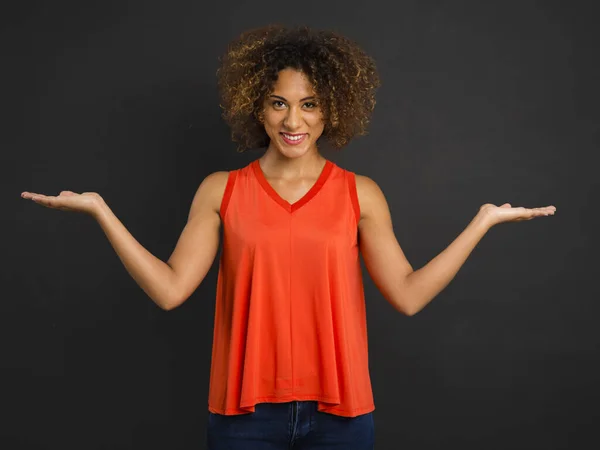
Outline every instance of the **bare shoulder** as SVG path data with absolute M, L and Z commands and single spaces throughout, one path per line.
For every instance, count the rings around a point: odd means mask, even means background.
M 220 207 L 226 187 L 230 171 L 217 171 L 208 175 L 207 178 L 210 184 L 214 199 L 214 203 L 218 210 Z
M 387 202 L 383 193 L 380 187 L 374 180 L 367 176 L 355 174 L 357 193 L 361 215 L 361 222 L 366 218 L 373 217 L 379 211 L 388 209 Z
M 229 174 L 229 171 L 215 171 L 206 176 L 200 184 L 194 198 L 190 212 L 190 219 L 196 212 L 208 207 L 213 212 L 219 214 L 221 204 L 227 183 Z

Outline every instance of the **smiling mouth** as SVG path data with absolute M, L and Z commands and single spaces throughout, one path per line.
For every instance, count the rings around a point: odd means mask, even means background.
M 287 144 L 292 145 L 296 145 L 304 141 L 307 135 L 307 134 L 292 135 L 285 133 L 280 133 L 283 139 Z

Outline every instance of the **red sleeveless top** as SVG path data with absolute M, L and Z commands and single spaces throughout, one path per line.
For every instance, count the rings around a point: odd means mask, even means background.
M 276 403 L 297 400 L 316 400 L 320 411 L 342 416 L 353 417 L 375 410 L 368 364 L 366 309 L 358 245 L 358 223 L 360 214 L 354 174 L 328 160 L 316 183 L 300 200 L 291 204 L 278 195 L 266 179 L 257 159 L 245 167 L 230 172 L 220 210 L 223 227 L 223 245 L 218 273 L 208 407 L 211 412 L 226 415 L 234 415 L 254 412 L 256 403 Z

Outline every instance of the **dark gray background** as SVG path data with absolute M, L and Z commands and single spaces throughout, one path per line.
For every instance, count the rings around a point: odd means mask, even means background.
M 382 187 L 390 206 L 397 238 L 415 270 L 437 255 L 463 230 L 483 203 L 557 207 L 556 216 L 495 226 L 483 239 L 451 284 L 418 315 L 405 318 L 387 303 L 364 270 L 368 315 L 371 371 L 375 400 L 376 447 L 382 449 L 576 449 L 597 447 L 599 364 L 597 226 L 599 123 L 599 37 L 593 2 L 430 2 L 418 1 L 254 2 L 234 1 L 205 3 L 198 1 L 135 1 L 5 3 L 1 14 L 2 92 L 1 152 L 3 217 L 0 319 L 0 449 L 204 449 L 218 256 L 204 282 L 185 304 L 169 313 L 158 308 L 130 278 L 98 225 L 90 217 L 44 208 L 18 196 L 24 190 L 56 196 L 61 190 L 98 191 L 137 240 L 156 256 L 167 261 L 184 226 L 193 196 L 201 180 L 212 171 L 238 169 L 263 154 L 259 151 L 239 155 L 220 116 L 215 71 L 228 42 L 244 30 L 274 22 L 333 29 L 359 42 L 378 64 L 382 81 L 369 135 L 355 140 L 344 151 L 325 155 L 344 168 L 373 178 Z

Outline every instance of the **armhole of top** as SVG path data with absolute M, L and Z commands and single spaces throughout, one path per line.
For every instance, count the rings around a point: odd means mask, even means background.
M 237 178 L 238 170 L 233 170 L 229 172 L 227 183 L 224 192 L 219 212 L 221 217 L 221 222 L 223 222 L 226 213 L 230 198 L 232 193 L 236 178 Z
M 358 225 L 360 218 L 360 214 L 361 216 L 356 186 L 356 182 L 355 173 L 346 170 L 346 176 L 348 184 L 350 196 L 353 207 L 355 214 L 356 224 Z

